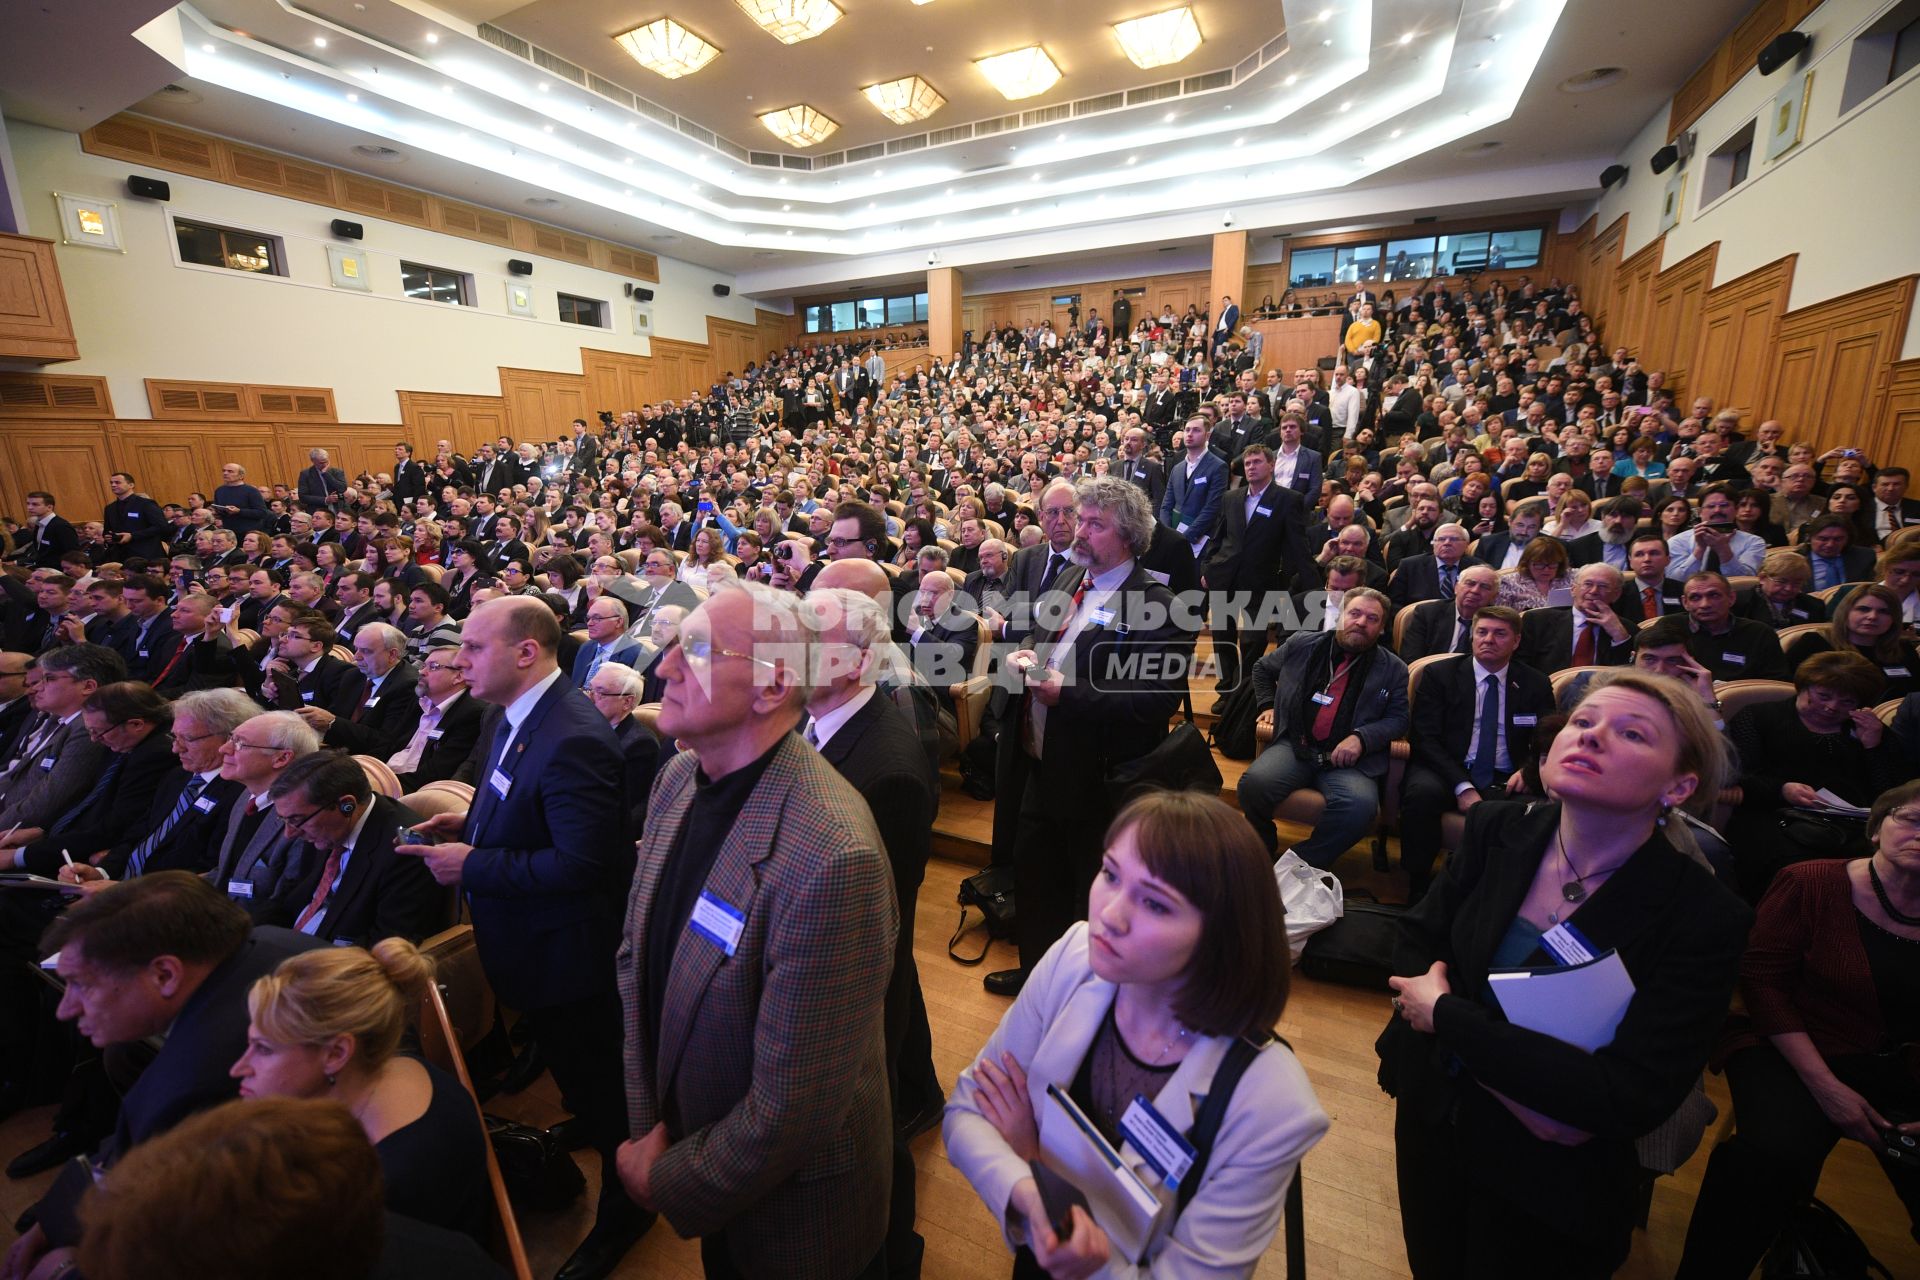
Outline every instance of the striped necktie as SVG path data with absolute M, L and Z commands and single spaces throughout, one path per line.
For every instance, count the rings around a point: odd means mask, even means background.
M 129 878 L 142 874 L 147 860 L 162 841 L 167 837 L 197 800 L 208 784 L 207 780 L 195 775 L 186 784 L 172 809 L 162 823 L 139 844 L 130 855 L 127 872 Z
M 126 755 L 116 753 L 109 762 L 92 788 L 78 803 L 65 811 L 49 830 L 49 835 L 57 835 L 71 828 L 85 815 L 91 814 L 112 790 L 126 760 Z

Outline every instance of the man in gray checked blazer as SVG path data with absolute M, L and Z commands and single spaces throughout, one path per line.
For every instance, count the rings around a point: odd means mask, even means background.
M 40 682 L 33 692 L 33 706 L 48 719 L 23 744 L 22 750 L 0 778 L 0 832 L 17 830 L 19 843 L 39 835 L 88 792 L 113 755 L 107 746 L 92 740 L 80 715 L 85 703 L 100 687 L 127 679 L 125 663 L 116 652 L 99 645 L 76 644 L 50 650 L 39 658 Z
M 883 1002 L 893 961 L 897 916 L 888 862 L 866 802 L 795 732 L 806 695 L 807 636 L 796 598 L 754 583 L 724 586 L 682 623 L 679 644 L 661 658 L 664 691 L 658 731 L 687 747 L 660 771 L 641 848 L 616 970 L 624 1012 L 627 1109 L 633 1139 L 618 1151 L 618 1173 L 632 1198 L 662 1215 L 682 1237 L 700 1236 L 706 1275 L 832 1280 L 884 1275 L 892 1135 L 882 1032 Z

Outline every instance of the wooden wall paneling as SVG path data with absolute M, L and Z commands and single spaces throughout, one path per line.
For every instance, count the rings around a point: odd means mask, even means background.
M 1624 215 L 1607 228 L 1591 238 L 1584 251 L 1580 265 L 1581 270 L 1574 275 L 1602 333 L 1610 333 L 1609 317 L 1614 310 L 1615 278 L 1620 265 L 1627 221 Z
M 439 439 L 449 439 L 457 453 L 471 457 L 482 442 L 491 442 L 507 432 L 503 397 L 402 391 L 398 392 L 403 424 L 398 435 L 414 443 L 417 450 L 430 456 Z M 306 448 L 301 448 L 297 462 L 306 466 Z
M 1720 405 L 1752 411 L 1764 404 L 1773 376 L 1772 360 L 1780 316 L 1785 312 L 1797 255 L 1788 255 L 1736 279 L 1714 287 L 1708 293 L 1692 362 L 1692 383 Z
M 44 363 L 78 359 L 79 353 L 52 240 L 42 238 L 7 234 L 0 236 L 0 357 Z
M 156 419 L 196 420 L 210 418 L 241 420 L 251 417 L 245 384 L 147 378 L 145 382 L 151 416 Z
M 626 399 L 622 366 L 630 358 L 618 353 L 583 348 L 582 363 L 587 399 L 597 411 L 607 409 L 618 414 L 638 404 Z M 589 423 L 598 431 L 598 423 Z
M 1889 424 L 1885 412 L 1892 374 L 1913 302 L 1916 277 L 1906 276 L 1792 311 L 1781 317 L 1770 416 L 1781 418 L 1791 438 L 1806 438 L 1822 449 L 1841 444 L 1857 445 L 1877 460 L 1902 447 L 1900 441 L 1884 434 Z
M 8 426 L 5 432 L 15 488 L 3 497 L 16 517 L 24 518 L 24 492 L 37 489 L 53 493 L 60 509 L 79 519 L 91 518 L 112 499 L 105 480 L 114 468 L 107 444 L 107 433 L 98 421 L 78 421 L 62 424 L 38 422 Z
M 1890 368 L 1884 409 L 1877 436 L 1882 443 L 1880 457 L 1886 462 L 1920 471 L 1920 358 L 1897 361 Z
M 516 442 L 557 440 L 575 417 L 586 416 L 585 381 L 583 375 L 534 370 L 501 368 L 500 373 L 503 397 L 505 401 L 510 433 Z
M 1652 318 L 1641 360 L 1648 368 L 1666 370 L 1668 387 L 1685 388 L 1700 318 L 1712 276 L 1719 242 L 1715 242 L 1660 273 L 1655 282 Z
M 0 417 L 23 416 L 70 418 L 78 413 L 110 417 L 113 412 L 106 379 L 101 376 L 12 373 L 0 372 Z
M 1609 335 L 1615 345 L 1625 342 L 1636 355 L 1640 355 L 1642 341 L 1649 331 L 1654 301 L 1655 285 L 1664 248 L 1663 237 L 1652 242 L 1618 265 L 1613 275 L 1609 320 L 1600 332 Z
M 225 178 L 217 139 L 147 119 L 121 114 L 112 117 L 81 133 L 82 150 L 91 153 L 220 181 Z
M 246 398 L 250 416 L 267 420 L 334 421 L 338 418 L 332 388 L 260 385 L 247 384 Z

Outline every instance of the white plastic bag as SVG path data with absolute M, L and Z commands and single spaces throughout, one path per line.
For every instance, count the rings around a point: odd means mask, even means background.
M 1275 866 L 1275 873 L 1285 913 L 1285 922 L 1292 961 L 1297 964 L 1307 940 L 1342 916 L 1344 911 L 1342 887 L 1338 879 L 1328 872 L 1315 868 L 1290 851 L 1281 855 Z

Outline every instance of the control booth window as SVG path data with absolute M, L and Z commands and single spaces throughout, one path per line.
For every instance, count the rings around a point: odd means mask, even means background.
M 605 302 L 560 293 L 558 297 L 558 308 L 559 318 L 562 322 L 600 328 L 608 328 Z
M 219 226 L 176 217 L 173 221 L 181 262 L 257 274 L 286 275 L 284 253 L 278 239 L 260 233 Z
M 403 261 L 401 267 L 403 290 L 406 297 L 454 305 L 472 306 L 471 281 L 465 274 Z

